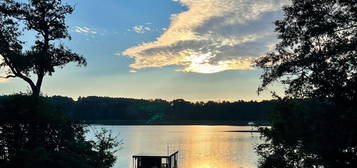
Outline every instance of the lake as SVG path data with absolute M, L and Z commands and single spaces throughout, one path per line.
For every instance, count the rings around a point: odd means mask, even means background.
M 179 168 L 256 168 L 257 166 L 258 157 L 254 149 L 258 144 L 264 142 L 259 138 L 259 133 L 239 132 L 231 132 L 238 130 L 251 130 L 251 127 L 247 126 L 200 126 L 196 125 L 190 126 L 168 126 L 91 126 L 90 131 L 87 135 L 88 138 L 92 138 L 95 131 L 104 128 L 112 131 L 113 135 L 118 135 L 119 139 L 123 139 L 122 149 L 116 153 L 118 159 L 114 167 L 115 168 L 131 168 L 132 160 L 132 155 L 140 153 L 156 153 L 167 154 L 168 149 L 171 154 L 177 150 L 179 151 Z

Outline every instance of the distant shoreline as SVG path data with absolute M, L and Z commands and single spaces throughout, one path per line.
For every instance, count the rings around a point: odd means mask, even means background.
M 257 130 L 233 130 L 229 131 L 223 131 L 226 132 L 236 132 L 247 133 L 245 132 L 252 133 L 258 133 L 261 131 Z
M 249 122 L 247 121 L 197 121 L 188 120 L 176 121 L 153 121 L 133 120 L 97 120 L 95 121 L 83 121 L 84 123 L 92 125 L 211 125 L 209 126 L 217 125 L 221 125 L 240 126 L 250 126 Z M 270 123 L 266 121 L 256 121 L 254 122 L 256 126 L 270 126 Z

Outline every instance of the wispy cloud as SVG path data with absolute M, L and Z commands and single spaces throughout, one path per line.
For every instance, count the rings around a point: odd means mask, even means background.
M 97 34 L 97 32 L 92 29 L 88 27 L 83 26 L 85 27 L 76 26 L 75 28 L 75 32 L 85 34 Z
M 135 59 L 135 62 L 129 66 L 134 69 L 138 69 L 152 67 L 161 67 L 171 65 L 176 65 L 183 66 L 177 71 L 207 73 L 212 73 L 227 70 L 245 70 L 252 69 L 252 60 L 266 53 L 276 40 L 273 31 L 273 21 L 281 17 L 281 9 L 282 5 L 286 4 L 288 0 L 194 0 L 173 0 L 180 3 L 188 8 L 188 10 L 171 16 L 171 23 L 164 33 L 154 41 L 140 44 L 128 49 L 121 53 Z M 137 33 L 143 33 L 144 26 L 140 26 L 135 29 Z
M 141 25 L 135 25 L 137 26 L 133 26 L 130 30 L 129 28 L 129 31 L 133 31 L 139 34 L 145 34 L 143 33 L 148 32 L 152 30 L 150 27 Z

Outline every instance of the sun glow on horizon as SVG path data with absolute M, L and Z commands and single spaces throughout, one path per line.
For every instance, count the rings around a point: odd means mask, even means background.
M 179 71 L 186 72 L 191 72 L 204 73 L 208 74 L 211 73 L 215 73 L 228 70 L 239 69 L 244 69 L 249 70 L 254 68 L 251 67 L 252 63 L 252 60 L 247 58 L 248 59 L 237 59 L 233 60 L 219 61 L 215 62 L 214 60 L 215 58 L 215 54 L 208 52 L 209 53 L 197 54 L 193 54 L 185 59 L 185 63 L 186 67 L 182 69 L 177 70 Z

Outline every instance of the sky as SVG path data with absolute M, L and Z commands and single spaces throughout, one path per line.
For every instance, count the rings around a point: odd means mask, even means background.
M 273 85 L 266 91 L 258 95 L 257 89 L 261 83 L 260 77 L 262 70 L 254 66 L 253 61 L 258 58 L 273 50 L 277 40 L 273 22 L 282 17 L 282 6 L 287 4 L 287 0 L 129 0 L 65 0 L 68 4 L 76 6 L 73 14 L 67 16 L 66 21 L 73 40 L 61 40 L 67 47 L 86 57 L 88 63 L 87 67 L 80 67 L 70 64 L 62 69 L 58 69 L 52 76 L 46 77 L 42 88 L 43 94 L 50 96 L 55 95 L 69 96 L 75 99 L 81 96 L 102 96 L 153 99 L 159 98 L 169 100 L 180 98 L 191 101 L 210 101 L 262 100 L 271 99 L 271 90 L 282 94 L 283 87 L 278 84 Z M 19 79 L 4 80 L 0 78 L 0 94 L 12 94 L 20 92 L 26 92 L 30 90 L 27 84 Z M 33 33 L 27 31 L 22 38 L 30 45 L 34 38 Z

